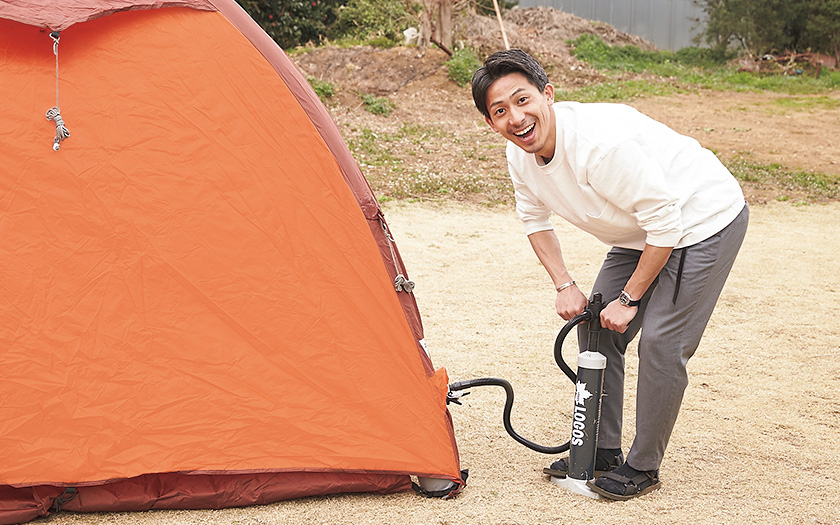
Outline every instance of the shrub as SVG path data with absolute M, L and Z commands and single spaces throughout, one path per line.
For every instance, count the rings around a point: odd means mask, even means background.
M 312 41 L 319 42 L 327 27 L 335 21 L 334 8 L 344 0 L 240 0 L 240 4 L 282 48 L 291 48 Z
M 475 71 L 482 65 L 475 52 L 469 48 L 464 48 L 454 52 L 452 56 L 447 62 L 448 74 L 449 78 L 462 87 L 469 85 Z
M 327 81 L 323 81 L 313 78 L 308 78 L 307 80 L 312 87 L 315 92 L 322 101 L 326 101 L 326 99 L 331 98 L 335 95 L 335 87 L 332 83 Z
M 383 37 L 395 43 L 400 42 L 403 37 L 402 32 L 409 24 L 411 18 L 407 1 L 402 0 L 350 0 L 336 9 L 336 20 L 329 32 L 330 37 L 335 39 L 346 38 L 369 41 L 377 38 L 380 45 Z

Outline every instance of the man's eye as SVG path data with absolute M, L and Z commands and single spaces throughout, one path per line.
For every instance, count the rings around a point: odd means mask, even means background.
M 526 100 L 527 102 L 527 97 L 524 96 L 520 98 L 519 101 L 520 104 L 525 102 Z

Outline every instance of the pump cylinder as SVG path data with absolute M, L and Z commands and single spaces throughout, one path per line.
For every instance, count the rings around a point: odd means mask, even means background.
M 566 476 L 574 479 L 587 480 L 594 478 L 594 470 L 597 439 L 606 357 L 599 352 L 588 351 L 578 354 L 577 378 L 570 445 L 569 469 Z

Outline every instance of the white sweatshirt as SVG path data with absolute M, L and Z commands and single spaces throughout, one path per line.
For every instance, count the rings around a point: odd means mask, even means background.
M 528 235 L 553 228 L 549 219 L 552 211 L 610 246 L 642 250 L 646 243 L 654 246 L 682 248 L 707 239 L 728 225 L 744 207 L 745 201 L 739 184 L 712 152 L 701 147 L 695 139 L 684 136 L 628 106 L 619 104 L 584 104 L 573 102 L 553 103 L 557 130 L 555 155 L 548 164 L 508 142 L 506 152 L 510 174 L 514 185 L 517 211 Z

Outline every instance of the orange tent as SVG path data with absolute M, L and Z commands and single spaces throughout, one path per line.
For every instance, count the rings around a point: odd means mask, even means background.
M 456 491 L 463 485 L 451 422 L 446 405 L 446 370 L 435 371 L 422 345 L 422 328 L 413 295 L 394 280 L 406 274 L 378 204 L 327 112 L 292 62 L 233 0 L 130 1 L 106 0 L 0 2 L 0 269 L 0 524 L 29 520 L 58 508 L 80 511 L 215 508 L 337 492 L 392 492 L 410 488 L 410 475 L 451 480 Z M 46 120 L 46 110 L 55 104 L 61 120 Z

